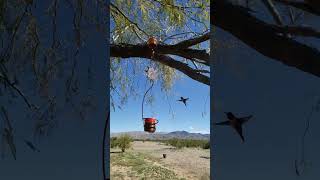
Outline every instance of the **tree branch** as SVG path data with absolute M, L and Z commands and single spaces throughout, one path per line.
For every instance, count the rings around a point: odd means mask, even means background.
M 178 43 L 174 45 L 171 45 L 174 47 L 179 49 L 183 49 L 188 48 L 197 44 L 201 43 L 210 39 L 210 33 L 208 32 L 201 36 L 193 38 L 194 39 L 189 39 Z
M 284 5 L 286 5 L 294 7 L 298 9 L 301 9 L 302 10 L 319 16 L 320 14 L 320 6 L 314 6 L 310 4 L 304 2 L 300 2 L 287 0 L 273 0 Z
M 280 33 L 287 33 L 293 35 L 307 37 L 311 37 L 320 38 L 320 31 L 318 31 L 312 28 L 313 27 L 299 26 L 287 26 L 283 27 L 278 26 L 274 26 L 275 30 L 279 32 Z
M 271 14 L 278 25 L 283 25 L 283 21 L 280 14 L 276 8 L 271 0 L 262 0 L 262 1 L 265 5 Z
M 209 85 L 210 81 L 208 77 L 204 75 L 200 74 L 198 70 L 195 70 L 188 66 L 188 64 L 178 61 L 168 56 L 162 54 L 161 47 L 159 52 L 157 49 L 157 52 L 154 57 L 155 58 L 151 59 L 152 52 L 150 48 L 146 45 L 131 45 L 127 44 L 125 45 L 111 45 L 110 49 L 111 51 L 110 56 L 113 57 L 129 58 L 134 57 L 146 58 L 151 60 L 156 61 L 173 68 L 178 70 L 185 74 L 191 78 L 202 83 Z M 158 45 L 161 46 L 169 46 L 167 45 Z M 196 51 L 202 51 L 200 50 L 193 50 Z M 176 51 L 178 50 L 174 50 L 172 51 Z
M 158 45 L 156 49 L 156 53 L 159 54 L 168 54 L 180 56 L 188 59 L 192 59 L 199 63 L 201 63 L 205 65 L 209 65 L 209 55 L 205 50 L 187 49 L 180 49 L 174 48 L 174 45 Z M 152 50 L 145 44 L 136 44 L 138 45 L 125 44 L 117 45 L 111 44 L 110 51 L 111 51 L 110 56 L 113 57 L 120 57 L 124 58 L 135 57 L 148 58 L 150 59 L 152 54 Z
M 29 108 L 32 108 L 32 104 L 29 102 L 27 98 L 23 93 L 14 83 L 10 82 L 10 81 L 6 75 L 1 75 L 0 73 L 0 78 L 4 80 L 4 83 L 8 84 L 8 85 L 20 95 L 26 104 Z
M 195 70 L 188 66 L 188 64 L 178 61 L 168 56 L 162 55 L 156 55 L 154 59 L 154 60 L 166 65 L 170 67 L 178 70 L 186 75 L 191 78 L 199 82 L 203 83 L 207 85 L 210 85 L 210 79 L 209 77 L 202 74 L 197 70 Z
M 229 32 L 252 48 L 264 55 L 273 59 L 281 62 L 289 66 L 292 66 L 300 70 L 314 75 L 320 77 L 320 52 L 316 49 L 284 36 L 280 35 L 275 27 L 258 19 L 253 16 L 240 6 L 236 6 L 222 0 L 216 0 L 213 4 L 213 9 L 211 12 L 212 21 L 211 23 Z
M 130 18 L 125 15 L 117 6 L 112 3 L 110 3 L 110 6 L 113 8 L 122 16 L 131 24 L 135 26 L 138 30 L 148 37 L 150 37 L 150 35 L 140 28 L 139 25 L 131 20 L 130 19 Z

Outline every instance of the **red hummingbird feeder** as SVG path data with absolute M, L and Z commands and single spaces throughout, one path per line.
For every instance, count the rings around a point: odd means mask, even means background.
M 143 118 L 144 120 L 144 131 L 151 133 L 154 133 L 156 130 L 156 125 L 158 122 L 158 120 L 154 118 Z

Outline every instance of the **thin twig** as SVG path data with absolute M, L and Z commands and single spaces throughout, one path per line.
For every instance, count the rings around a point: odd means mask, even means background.
M 269 11 L 273 17 L 277 24 L 282 26 L 283 25 L 283 21 L 280 14 L 273 3 L 272 0 L 262 0 L 262 1 Z
M 129 23 L 134 25 L 137 29 L 143 33 L 148 37 L 150 37 L 150 35 L 140 28 L 139 25 L 131 20 L 130 19 L 130 18 L 125 15 L 117 6 L 112 3 L 110 3 L 110 6 L 114 8 L 117 12 L 121 14 L 121 16 L 123 16 Z

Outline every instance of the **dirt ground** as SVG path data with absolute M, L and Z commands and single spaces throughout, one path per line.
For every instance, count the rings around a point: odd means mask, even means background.
M 184 179 L 189 180 L 206 180 L 210 179 L 210 149 L 188 148 L 177 149 L 171 146 L 167 146 L 159 142 L 139 141 L 134 141 L 131 148 L 125 154 L 119 153 L 119 149 L 111 149 L 111 179 L 176 179 L 180 180 Z M 161 157 L 163 154 L 167 154 L 166 158 Z

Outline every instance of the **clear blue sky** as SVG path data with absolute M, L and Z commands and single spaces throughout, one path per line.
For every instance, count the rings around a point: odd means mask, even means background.
M 145 110 L 144 112 L 145 116 L 154 117 L 160 120 L 157 126 L 157 132 L 168 132 L 182 130 L 193 132 L 210 133 L 210 100 L 209 91 L 210 87 L 206 85 L 193 80 L 184 75 L 179 79 L 178 79 L 168 97 L 161 90 L 158 83 L 152 90 L 155 100 L 152 106 L 145 104 Z M 141 117 L 141 109 L 142 97 L 144 93 L 144 83 L 139 90 L 141 96 L 138 98 L 130 98 L 128 103 L 123 108 L 123 110 L 117 109 L 111 112 L 111 121 L 110 132 L 136 131 L 143 131 L 143 123 Z M 177 101 L 181 96 L 190 98 L 187 103 L 187 107 L 182 103 Z M 145 77 L 141 75 L 142 82 L 145 82 Z

